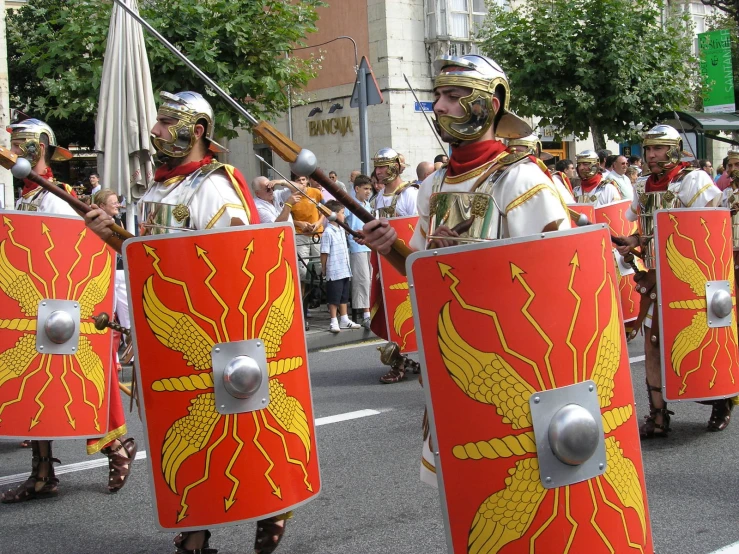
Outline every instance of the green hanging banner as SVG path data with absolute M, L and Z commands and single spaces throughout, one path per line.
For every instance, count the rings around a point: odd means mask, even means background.
M 711 113 L 733 112 L 736 110 L 735 103 L 733 75 L 731 52 L 730 30 L 717 30 L 698 34 L 699 42 L 699 52 L 702 78 L 707 85 L 707 89 L 704 98 L 704 112 Z

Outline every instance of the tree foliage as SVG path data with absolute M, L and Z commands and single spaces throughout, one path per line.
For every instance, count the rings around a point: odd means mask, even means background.
M 739 0 L 700 0 L 704 5 L 714 7 L 720 10 L 733 20 L 735 26 L 739 25 Z
M 140 13 L 147 21 L 233 97 L 249 104 L 249 110 L 258 118 L 269 118 L 285 111 L 288 105 L 287 89 L 300 90 L 315 75 L 316 61 L 285 56 L 302 43 L 305 35 L 316 30 L 317 9 L 323 0 L 302 0 L 297 3 L 280 0 L 139 0 Z M 7 27 L 11 105 L 29 114 L 46 120 L 58 133 L 60 143 L 75 142 L 84 145 L 92 145 L 105 49 L 112 7 L 112 0 L 30 0 L 24 7 L 7 15 Z M 154 38 L 144 31 L 155 96 L 160 91 L 194 90 L 204 94 L 216 110 L 216 132 L 221 136 L 234 137 L 233 127 L 243 127 L 246 123 Z
M 691 53 L 692 29 L 689 16 L 678 10 L 670 12 L 662 0 L 526 0 L 509 11 L 493 5 L 480 33 L 482 51 L 497 61 L 505 70 L 511 82 L 511 108 L 521 116 L 542 116 L 541 126 L 554 126 L 560 136 L 573 134 L 579 138 L 591 132 L 597 149 L 605 146 L 604 134 L 615 140 L 634 138 L 630 123 L 650 124 L 660 112 L 686 107 L 691 99 L 691 90 L 697 82 L 698 68 L 697 60 Z

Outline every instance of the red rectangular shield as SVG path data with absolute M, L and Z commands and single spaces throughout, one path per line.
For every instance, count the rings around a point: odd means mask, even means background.
M 664 398 L 669 401 L 686 400 L 707 400 L 730 397 L 739 394 L 739 355 L 737 343 L 735 288 L 730 210 L 721 208 L 689 208 L 657 211 L 655 218 L 655 242 L 657 249 L 657 274 L 660 339 Z M 712 291 L 721 289 L 722 284 L 728 297 L 728 325 L 714 326 L 718 321 Z
M 283 513 L 316 497 L 321 485 L 316 448 L 314 420 L 293 228 L 287 224 L 273 224 L 137 238 L 126 242 L 124 252 L 136 356 L 157 521 L 162 529 L 199 529 L 257 519 Z M 212 355 L 215 345 L 259 338 L 263 342 L 268 364 L 269 403 L 265 409 L 227 415 L 217 410 Z
M 66 439 L 101 437 L 108 432 L 110 383 L 112 367 L 112 335 L 109 329 L 97 330 L 91 317 L 103 312 L 112 314 L 116 258 L 115 252 L 86 228 L 82 219 L 41 213 L 0 211 L 0 438 Z M 47 300 L 73 300 L 79 303 L 79 341 L 74 354 L 45 354 L 37 348 L 36 331 L 39 308 Z
M 629 221 L 626 217 L 626 211 L 630 209 L 631 201 L 627 200 L 595 208 L 595 222 L 608 225 L 611 234 L 615 236 L 628 236 L 637 231 L 637 223 Z M 618 268 L 625 268 L 626 264 L 622 262 L 623 258 L 614 247 L 613 252 L 616 262 L 616 269 L 619 276 L 619 290 L 624 321 L 629 322 L 637 319 L 640 305 L 640 296 L 636 289 L 636 285 L 633 276 L 633 271 L 622 271 Z M 636 266 L 643 269 L 641 260 L 635 257 Z
M 434 450 L 450 553 L 586 552 L 596 554 L 636 550 L 649 554 L 653 552 L 646 491 L 629 364 L 609 235 L 604 228 L 587 227 L 568 231 L 416 253 L 409 260 L 412 297 Z M 595 475 L 560 486 L 545 486 L 539 463 L 547 453 L 536 451 L 541 437 L 534 433 L 533 404 L 549 390 L 557 392 L 584 381 L 584 395 L 597 394 L 595 417 L 601 416 L 603 425 L 598 438 L 604 441 L 605 463 Z
M 571 211 L 576 213 L 585 215 L 588 221 L 592 223 L 595 222 L 595 211 L 594 204 L 584 203 L 577 203 L 573 204 L 568 204 L 567 206 Z M 574 216 L 574 214 L 571 214 L 571 224 L 573 228 L 578 225 L 578 221 Z
M 401 274 L 388 262 L 384 256 L 379 256 L 379 264 L 388 340 L 396 342 L 404 354 L 415 353 L 417 349 L 416 337 L 407 278 Z M 407 216 L 388 219 L 389 223 L 396 231 L 400 240 L 407 245 L 411 240 L 419 216 Z

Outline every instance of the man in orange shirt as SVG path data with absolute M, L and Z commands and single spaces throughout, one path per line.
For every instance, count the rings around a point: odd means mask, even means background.
M 292 214 L 296 235 L 296 245 L 299 258 L 298 265 L 301 282 L 301 293 L 305 296 L 305 281 L 307 280 L 308 264 L 312 261 L 320 262 L 320 251 L 319 247 L 320 235 L 323 231 L 324 223 L 324 218 L 317 209 L 316 205 L 305 197 L 301 195 L 300 201 L 295 203 L 292 208 Z M 309 186 L 307 177 L 299 177 L 293 182 L 296 186 L 317 203 L 321 203 L 323 199 L 320 190 Z M 321 271 L 319 267 L 316 274 L 320 275 Z M 303 306 L 307 316 L 307 306 Z

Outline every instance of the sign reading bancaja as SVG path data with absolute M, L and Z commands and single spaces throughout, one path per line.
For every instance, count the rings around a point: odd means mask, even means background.
M 735 112 L 735 104 L 730 31 L 725 29 L 702 33 L 698 33 L 701 71 L 702 77 L 707 86 L 704 98 L 704 111 L 709 113 L 730 112 Z

